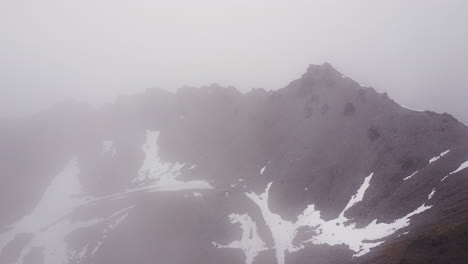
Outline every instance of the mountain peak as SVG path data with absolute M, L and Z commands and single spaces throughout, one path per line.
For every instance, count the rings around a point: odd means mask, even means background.
M 216 84 L 199 87 L 182 87 L 176 93 L 160 89 L 149 89 L 144 94 L 125 96 L 97 111 L 69 103 L 14 127 L 0 123 L 0 174 L 4 175 L 0 189 L 0 264 L 7 260 L 24 264 L 23 259 L 36 259 L 43 263 L 109 263 L 113 262 L 150 264 L 155 261 L 180 264 L 203 263 L 304 263 L 312 260 L 317 263 L 442 263 L 465 263 L 468 257 L 466 236 L 459 235 L 468 232 L 468 128 L 451 121 L 451 117 L 428 112 L 418 112 L 402 108 L 388 97 L 341 74 L 328 63 L 310 66 L 303 76 L 282 89 L 269 92 L 258 89 L 248 93 L 240 93 L 233 87 Z M 128 241 L 143 246 L 129 247 Z
M 309 65 L 306 72 L 304 73 L 302 77 L 304 78 L 308 78 L 320 79 L 326 77 L 337 76 L 341 76 L 341 72 L 340 74 L 330 63 L 326 62 L 320 65 L 310 64 Z

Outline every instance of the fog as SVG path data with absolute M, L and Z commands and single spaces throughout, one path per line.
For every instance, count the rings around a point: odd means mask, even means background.
M 361 83 L 372 86 L 380 92 L 386 92 L 398 102 L 412 108 L 450 113 L 464 122 L 468 122 L 468 17 L 468 0 L 444 0 L 380 1 L 370 0 L 350 1 L 320 0 L 288 1 L 259 0 L 218 1 L 94 0 L 71 1 L 67 0 L 1 0 L 0 8 L 0 117 L 26 115 L 45 108 L 57 102 L 71 98 L 87 101 L 95 105 L 113 101 L 120 94 L 140 93 L 151 86 L 174 90 L 183 85 L 199 86 L 215 82 L 225 85 L 233 85 L 243 92 L 253 88 L 278 89 L 300 76 L 310 64 L 329 62 L 341 72 Z

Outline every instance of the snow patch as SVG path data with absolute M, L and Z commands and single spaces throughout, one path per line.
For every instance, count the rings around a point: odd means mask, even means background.
M 18 234 L 32 234 L 32 240 L 22 248 L 16 263 L 22 264 L 24 259 L 33 248 L 39 247 L 43 249 L 44 263 L 57 263 L 82 262 L 84 258 L 92 257 L 104 242 L 109 233 L 115 229 L 128 216 L 128 212 L 134 205 L 123 209 L 107 217 L 80 221 L 75 221 L 71 218 L 76 209 L 94 205 L 98 202 L 105 200 L 115 200 L 125 198 L 131 193 L 143 191 L 170 191 L 204 189 L 209 189 L 213 188 L 210 184 L 204 181 L 180 181 L 176 179 L 185 164 L 164 162 L 159 159 L 157 140 L 159 132 L 147 131 L 147 141 L 143 148 L 145 155 L 145 159 L 137 177 L 133 182 L 139 185 L 123 192 L 101 197 L 95 197 L 85 196 L 82 192 L 79 176 L 79 171 L 77 158 L 73 158 L 53 180 L 32 212 L 22 218 L 16 223 L 8 227 L 9 229 L 0 236 L 0 252 L 13 241 Z M 89 244 L 79 249 L 69 249 L 67 244 L 66 237 L 76 231 L 98 225 L 104 225 L 101 238 L 95 245 Z M 112 141 L 104 141 L 102 145 L 103 153 L 116 153 Z M 195 198 L 202 194 L 194 193 Z
M 423 204 L 415 210 L 407 215 L 390 223 L 377 223 L 377 219 L 373 220 L 370 224 L 363 228 L 355 228 L 355 223 L 344 225 L 351 219 L 343 218 L 339 218 L 325 222 L 318 227 L 319 234 L 313 237 L 310 241 L 314 244 L 326 244 L 331 246 L 343 244 L 348 246 L 351 250 L 355 252 L 354 256 L 359 257 L 369 253 L 371 249 L 380 245 L 385 242 L 383 239 L 391 235 L 402 228 L 409 226 L 411 217 L 427 210 L 432 207 Z
M 242 231 L 242 236 L 240 240 L 234 241 L 226 245 L 222 245 L 215 242 L 212 242 L 213 245 L 218 248 L 223 248 L 240 249 L 244 252 L 245 258 L 245 264 L 252 264 L 256 256 L 261 252 L 267 250 L 264 242 L 259 235 L 257 231 L 257 227 L 256 223 L 252 220 L 250 216 L 246 214 L 231 214 L 229 216 L 231 224 L 240 224 Z
M 159 135 L 159 131 L 151 131 L 147 130 L 146 141 L 142 148 L 145 154 L 145 158 L 136 178 L 132 181 L 138 184 L 138 187 L 132 189 L 135 190 L 166 191 L 173 191 L 197 189 L 210 189 L 214 188 L 208 182 L 200 180 L 184 181 L 177 180 L 177 176 L 181 175 L 181 169 L 186 165 L 183 163 L 179 163 L 163 162 L 159 156 L 159 147 L 157 143 Z
M 297 225 L 291 222 L 282 219 L 281 216 L 270 211 L 268 204 L 269 191 L 272 184 L 271 181 L 267 186 L 265 192 L 260 195 L 253 193 L 246 193 L 247 197 L 251 199 L 260 209 L 263 217 L 272 234 L 275 246 L 276 257 L 278 264 L 284 264 L 286 252 L 293 252 L 299 250 L 294 247 L 292 243 L 297 231 Z
M 355 195 L 352 196 L 343 210 L 336 219 L 326 221 L 321 218 L 320 211 L 316 210 L 314 204 L 309 205 L 297 218 L 295 223 L 285 220 L 278 214 L 271 212 L 268 203 L 269 193 L 272 183 L 270 182 L 263 193 L 259 195 L 252 192 L 246 194 L 259 208 L 266 224 L 272 234 L 277 262 L 279 264 L 285 264 L 285 254 L 298 251 L 306 247 L 308 243 L 319 245 L 346 245 L 351 250 L 355 252 L 355 257 L 363 256 L 369 252 L 372 248 L 376 247 L 385 242 L 383 239 L 410 225 L 410 218 L 431 208 L 423 204 L 405 216 L 390 223 L 377 223 L 377 219 L 373 220 L 370 224 L 362 228 L 356 228 L 356 224 L 352 220 L 345 217 L 345 212 L 363 200 L 366 190 L 369 188 L 373 173 L 367 176 Z M 302 242 L 294 246 L 293 241 L 300 227 L 306 227 L 315 232 L 314 236 L 310 239 Z
M 430 200 L 432 198 L 436 191 L 435 187 L 428 196 L 428 200 Z
M 133 207 L 129 207 L 105 218 L 95 218 L 85 221 L 75 221 L 71 220 L 71 214 L 75 209 L 88 204 L 91 198 L 83 196 L 80 183 L 78 178 L 80 171 L 77 165 L 77 158 L 73 158 L 65 167 L 54 179 L 44 193 L 40 201 L 30 214 L 25 216 L 17 222 L 9 227 L 12 228 L 2 235 L 0 242 L 0 252 L 19 234 L 32 234 L 32 239 L 22 249 L 16 261 L 19 264 L 23 263 L 24 259 L 33 248 L 39 247 L 43 249 L 44 263 L 67 263 L 71 261 L 81 260 L 88 255 L 88 245 L 79 250 L 70 250 L 68 247 L 66 237 L 77 230 L 106 223 L 122 216 L 126 212 Z M 110 227 L 116 225 L 111 223 Z

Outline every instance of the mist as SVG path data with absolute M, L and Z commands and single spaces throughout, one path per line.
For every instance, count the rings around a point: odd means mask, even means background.
M 466 123 L 468 119 L 468 22 L 466 15 L 468 2 L 463 0 L 363 1 L 244 1 L 152 1 L 92 0 L 74 1 L 44 0 L 40 1 L 3 0 L 0 6 L 0 117 L 25 116 L 64 100 L 77 99 L 96 105 L 111 102 L 119 95 L 139 93 L 150 87 L 158 87 L 174 91 L 182 85 L 199 86 L 216 82 L 222 85 L 232 85 L 244 92 L 254 88 L 277 89 L 300 77 L 309 64 L 328 62 L 343 73 L 359 82 L 373 87 L 380 92 L 386 92 L 399 103 L 412 108 L 450 113 Z
M 468 257 L 468 23 L 468 0 L 339 0 L 239 0 L 235 1 L 211 0 L 132 0 L 0 0 L 0 263 L 85 264 L 169 263 L 173 264 L 238 263 L 252 264 L 331 263 L 378 264 L 398 263 L 439 263 L 466 264 Z

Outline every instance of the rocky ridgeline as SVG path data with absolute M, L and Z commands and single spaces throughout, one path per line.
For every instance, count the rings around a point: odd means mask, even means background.
M 388 96 L 356 82 L 326 64 L 310 66 L 301 78 L 276 91 L 254 89 L 246 93 L 215 84 L 200 88 L 184 87 L 173 93 L 158 89 L 149 89 L 143 94 L 119 97 L 113 104 L 97 109 L 75 102 L 61 104 L 27 119 L 0 125 L 0 168 L 2 179 L 0 196 L 0 263 L 312 263 L 463 263 L 466 258 L 468 209 L 468 128 L 448 114 L 412 110 L 399 105 Z

